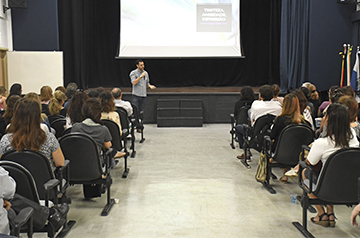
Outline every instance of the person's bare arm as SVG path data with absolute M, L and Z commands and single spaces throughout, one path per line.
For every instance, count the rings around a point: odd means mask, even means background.
M 64 165 L 64 163 L 65 159 L 61 149 L 60 146 L 56 151 L 52 152 L 52 157 L 54 161 L 56 167 L 59 167 Z
M 146 75 L 146 72 L 143 72 L 143 73 L 131 83 L 134 85 L 136 85 L 141 79 L 143 77 Z

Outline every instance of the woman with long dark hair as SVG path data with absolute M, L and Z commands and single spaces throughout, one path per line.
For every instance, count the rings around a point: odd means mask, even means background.
M 348 109 L 345 105 L 338 103 L 334 103 L 329 106 L 325 120 L 327 127 L 326 137 L 315 140 L 307 157 L 306 162 L 310 165 L 315 166 L 321 161 L 322 165 L 324 165 L 331 154 L 342 148 L 351 147 L 359 147 L 359 142 L 356 137 L 355 131 L 350 128 L 350 114 Z M 333 207 L 333 205 L 326 205 L 326 213 L 322 205 L 315 205 L 317 211 L 317 215 L 311 219 L 312 222 L 319 225 L 327 227 L 328 226 L 335 227 L 335 217 Z M 310 178 L 310 171 L 304 168 L 303 173 L 303 179 Z M 317 182 L 318 173 L 313 175 L 314 181 L 312 182 Z M 309 198 L 316 198 L 313 194 L 309 194 Z
M 66 128 L 68 128 L 72 127 L 72 125 L 78 122 L 82 122 L 85 119 L 81 111 L 82 109 L 83 103 L 89 98 L 87 94 L 85 92 L 77 91 L 72 97 L 71 102 L 70 100 L 70 105 L 67 111 L 66 122 Z
M 59 144 L 53 133 L 43 131 L 40 126 L 41 120 L 41 113 L 39 103 L 29 98 L 22 98 L 15 105 L 13 118 L 8 129 L 8 133 L 3 136 L 0 142 L 0 155 L 11 149 L 15 149 L 19 151 L 26 149 L 30 149 L 38 152 L 44 155 L 49 160 L 52 171 L 55 171 L 56 167 L 64 165 L 64 157 Z

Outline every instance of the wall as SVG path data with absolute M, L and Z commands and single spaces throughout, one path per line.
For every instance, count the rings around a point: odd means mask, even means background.
M 336 1 L 322 0 L 317 0 L 315 1 L 311 1 L 310 12 L 309 52 L 309 70 L 308 77 L 309 81 L 315 84 L 318 90 L 327 90 L 331 85 L 340 85 L 341 63 L 342 59 L 338 52 L 343 51 L 343 44 L 346 43 L 354 44 L 352 41 L 352 27 L 351 16 L 355 11 L 355 4 L 337 4 Z
M 57 0 L 27 0 L 28 9 L 12 9 L 12 19 L 13 41 L 13 49 L 17 51 L 59 51 L 58 23 Z

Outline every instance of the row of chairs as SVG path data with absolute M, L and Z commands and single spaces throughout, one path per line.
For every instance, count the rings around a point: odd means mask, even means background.
M 311 150 L 308 146 L 314 139 L 314 134 L 311 128 L 305 125 L 290 125 L 284 128 L 279 137 L 277 145 L 273 151 L 271 147 L 272 143 L 270 137 L 263 131 L 271 122 L 271 116 L 267 115 L 258 119 L 255 123 L 253 128 L 250 128 L 249 123 L 242 119 L 245 128 L 245 141 L 244 150 L 245 154 L 244 161 L 246 166 L 246 155 L 250 148 L 265 152 L 267 156 L 267 173 L 266 180 L 261 184 L 272 194 L 277 193 L 270 185 L 270 178 L 276 179 L 276 177 L 272 172 L 273 167 L 289 168 L 294 166 L 299 163 L 299 155 L 302 151 L 302 160 L 300 161 L 299 184 L 303 191 L 302 195 L 298 197 L 302 207 L 302 224 L 293 221 L 293 225 L 306 237 L 315 237 L 307 230 L 307 211 L 316 212 L 312 205 L 345 205 L 350 206 L 358 204 L 360 200 L 360 163 L 360 148 L 345 148 L 337 151 L 330 156 L 321 171 L 320 175 L 316 184 L 311 183 L 312 178 L 303 181 L 301 174 L 304 168 L 308 169 L 313 172 L 312 167 L 307 165 L 304 160 L 305 150 Z M 231 140 L 231 147 L 233 148 L 234 137 L 232 132 L 235 128 L 237 121 L 241 122 L 241 119 L 232 119 Z M 315 195 L 318 199 L 309 199 L 310 192 Z M 269 158 L 273 158 L 273 162 L 269 164 Z M 245 113 L 241 115 L 245 118 Z

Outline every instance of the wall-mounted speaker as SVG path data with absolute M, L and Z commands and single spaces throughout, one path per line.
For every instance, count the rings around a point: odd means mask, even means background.
M 15 8 L 22 9 L 27 8 L 27 0 L 8 0 L 8 4 L 9 8 Z

